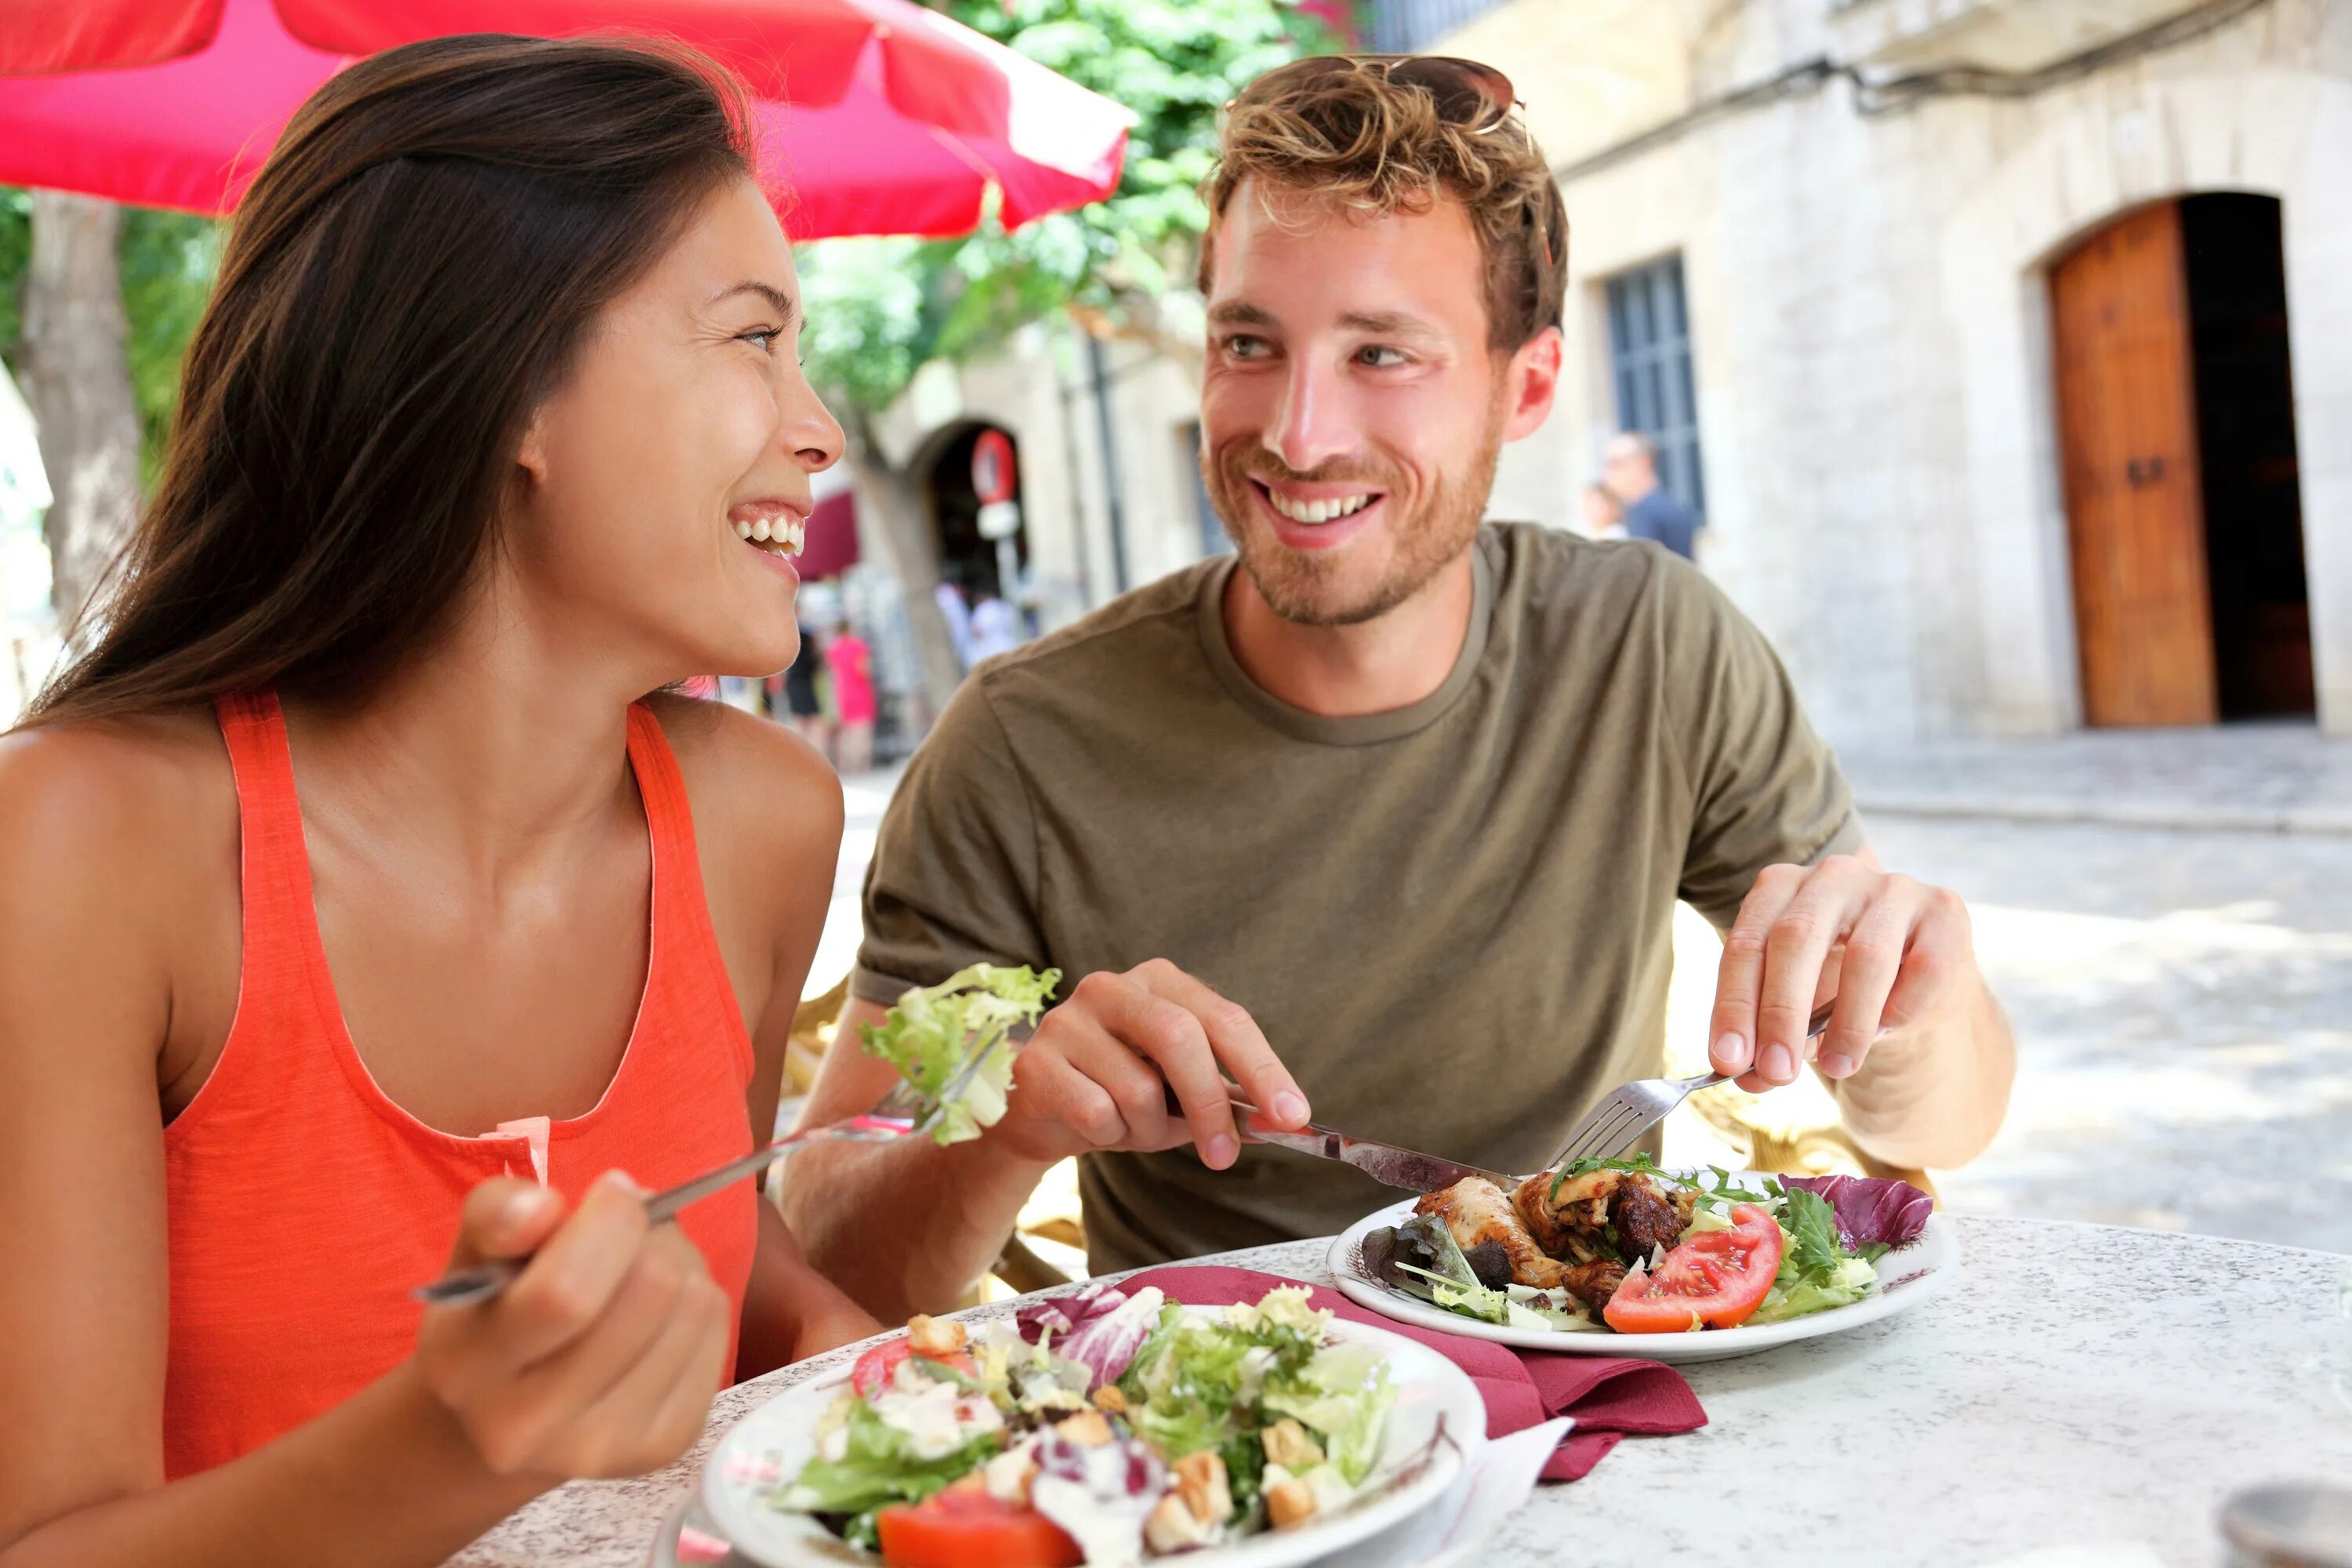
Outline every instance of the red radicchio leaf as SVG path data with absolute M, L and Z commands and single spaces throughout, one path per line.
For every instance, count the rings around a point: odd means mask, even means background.
M 1896 1249 L 1912 1244 L 1923 1233 L 1934 1204 L 1927 1194 L 1900 1180 L 1835 1174 L 1811 1178 L 1783 1178 L 1783 1185 L 1808 1189 L 1831 1205 L 1842 1243 L 1851 1251 L 1876 1242 Z
M 1094 1286 L 1077 1294 L 1046 1299 L 1019 1309 L 1014 1321 L 1024 1340 L 1034 1344 L 1052 1333 L 1051 1350 L 1062 1356 L 1088 1367 L 1091 1378 L 1090 1390 L 1116 1381 L 1126 1370 L 1157 1322 L 1163 1297 L 1159 1289 L 1149 1287 L 1133 1298 L 1111 1286 Z

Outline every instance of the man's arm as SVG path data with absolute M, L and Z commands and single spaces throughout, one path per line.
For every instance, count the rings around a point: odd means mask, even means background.
M 2015 1037 L 1978 968 L 1967 909 L 1956 893 L 1888 872 L 1866 844 L 1853 856 L 1832 856 L 1811 867 L 1774 866 L 1760 873 L 1725 942 L 1711 1028 L 1713 1064 L 1755 1093 L 1791 1081 L 1807 1055 L 1806 1024 L 1818 1002 L 1834 994 L 1837 1003 L 1814 1059 L 1857 1143 L 1890 1165 L 1951 1168 L 1973 1160 L 1991 1140 L 2003 1119 L 2015 1070 Z
M 1099 972 L 1082 977 L 1017 1054 L 1005 1117 L 979 1139 L 940 1148 L 923 1137 L 880 1144 L 834 1143 L 802 1151 L 785 1166 L 784 1211 L 812 1263 L 884 1321 L 949 1308 L 993 1262 L 1041 1174 L 1058 1160 L 1091 1151 L 1157 1152 L 1192 1142 L 1212 1169 L 1231 1166 L 1240 1150 L 1226 1082 L 1236 1081 L 1278 1126 L 1299 1127 L 1310 1115 L 1305 1097 L 1244 1010 L 1162 959 L 1120 973 Z M 857 1026 L 880 1019 L 885 1009 L 863 1000 L 847 1008 L 800 1120 L 807 1127 L 870 1109 L 896 1081 L 891 1068 L 860 1051 Z
M 1051 1163 L 1017 1159 L 991 1138 L 941 1147 L 925 1136 L 887 1143 L 824 1142 L 803 1149 L 782 1167 L 783 1213 L 812 1265 L 886 1324 L 902 1321 L 915 1311 L 946 1311 L 992 1265 L 1027 1198 Z M 858 999 L 847 1006 L 797 1123 L 802 1128 L 838 1121 L 867 1110 L 887 1094 L 898 1079 L 889 1065 L 857 1049 L 858 1028 L 880 1022 L 887 1009 Z

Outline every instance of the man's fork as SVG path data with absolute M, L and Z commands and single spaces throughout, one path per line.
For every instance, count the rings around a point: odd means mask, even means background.
M 1727 1081 L 1727 1075 L 1712 1072 L 1684 1079 L 1661 1079 L 1629 1082 L 1612 1092 L 1578 1124 L 1545 1168 L 1551 1169 L 1576 1160 L 1610 1157 L 1619 1153 L 1682 1103 L 1693 1092 Z M 1819 1036 L 1830 1022 L 1835 998 L 1820 1005 L 1808 1021 L 1807 1040 Z
M 662 1224 L 693 1203 L 760 1171 L 782 1155 L 803 1144 L 830 1141 L 889 1142 L 932 1130 L 950 1103 L 956 1102 L 994 1048 L 1013 1048 L 1014 1042 L 1002 1037 L 990 1049 L 975 1050 L 950 1079 L 937 1100 L 924 1095 L 911 1083 L 900 1082 L 887 1098 L 866 1112 L 837 1121 L 794 1131 L 677 1186 L 646 1197 L 646 1207 L 650 1224 Z M 505 1290 L 530 1258 L 497 1258 L 449 1273 L 411 1293 L 427 1305 L 457 1305 L 490 1299 Z

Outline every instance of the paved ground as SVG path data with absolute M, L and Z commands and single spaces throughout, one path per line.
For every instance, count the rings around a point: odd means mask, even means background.
M 2352 739 L 2322 738 L 2310 723 L 2243 723 L 2196 730 L 2083 731 L 2034 740 L 1939 742 L 1923 744 L 1840 747 L 1840 759 L 1866 810 L 1935 816 L 1996 817 L 2025 821 L 2103 821 L 2121 826 L 2242 829 L 2255 831 L 2352 836 Z
M 2352 748 L 2299 731 L 2236 730 L 2197 735 L 2071 737 L 2062 742 L 1944 748 L 1933 753 L 1848 754 L 1877 847 L 1891 865 L 1961 890 L 1974 909 L 1981 960 L 2019 1028 L 2022 1066 L 2010 1121 L 1990 1152 L 1972 1167 L 1938 1178 L 1955 1209 L 2182 1229 L 2352 1253 L 2352 811 L 2344 834 L 2273 824 L 2266 831 L 2124 826 L 2095 821 L 2013 820 L 1939 814 L 2000 810 L 2003 798 L 2069 803 L 2075 816 L 2156 801 L 2182 821 L 2216 820 L 2243 803 L 2321 812 L 2329 795 L 2352 808 Z M 855 947 L 857 884 L 893 775 L 852 781 L 844 867 L 813 986 L 845 972 Z M 1702 1037 L 1716 949 L 1711 931 L 1684 910 L 1673 1025 L 1676 1039 Z M 1944 790 L 1928 816 L 1890 812 L 1899 788 Z M 1675 1142 L 1700 1146 L 1688 1128 Z

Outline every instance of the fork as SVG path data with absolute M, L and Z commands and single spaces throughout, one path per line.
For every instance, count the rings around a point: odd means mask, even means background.
M 949 1079 L 937 1098 L 927 1096 L 911 1082 L 900 1082 L 890 1094 L 867 1111 L 836 1121 L 797 1131 L 666 1191 L 646 1196 L 645 1205 L 649 1224 L 661 1225 L 690 1205 L 760 1171 L 799 1147 L 822 1142 L 891 1142 L 932 1130 L 996 1049 L 1012 1047 L 1015 1042 L 1003 1037 L 988 1047 L 974 1050 Z M 451 1272 L 411 1292 L 415 1298 L 429 1305 L 459 1305 L 488 1300 L 503 1292 L 530 1259 L 526 1258 L 492 1259 Z
M 1657 1079 L 1630 1082 L 1612 1091 L 1575 1127 L 1545 1168 L 1549 1170 L 1574 1160 L 1609 1157 L 1618 1153 L 1679 1106 L 1691 1093 L 1727 1081 L 1728 1075 L 1712 1072 L 1683 1079 Z M 1833 997 L 1811 1015 L 1805 1038 L 1809 1041 L 1823 1032 L 1836 1005 Z

